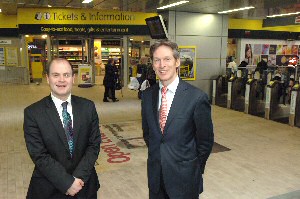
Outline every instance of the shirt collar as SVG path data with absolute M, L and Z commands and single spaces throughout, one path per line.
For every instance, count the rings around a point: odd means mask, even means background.
M 66 102 L 54 96 L 52 92 L 51 93 L 51 97 L 54 103 L 58 108 L 59 105 L 60 107 L 63 102 Z M 67 99 L 68 105 L 71 105 L 71 94 L 70 94 Z
M 173 82 L 167 86 L 168 90 L 172 92 L 173 93 L 175 93 L 178 85 L 179 83 L 179 78 L 177 75 L 175 79 Z M 159 85 L 160 89 L 163 87 L 162 83 L 160 82 L 162 81 L 159 81 Z

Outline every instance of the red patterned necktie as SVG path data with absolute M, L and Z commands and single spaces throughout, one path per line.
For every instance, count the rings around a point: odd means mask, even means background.
M 160 116 L 160 124 L 161 132 L 163 133 L 166 122 L 167 116 L 167 100 L 166 95 L 167 91 L 167 87 L 162 87 L 161 92 L 162 97 L 161 99 Z

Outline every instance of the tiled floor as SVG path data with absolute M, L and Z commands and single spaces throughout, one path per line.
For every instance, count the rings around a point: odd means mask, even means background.
M 212 110 L 215 134 L 215 141 L 232 150 L 212 154 L 208 161 L 204 178 L 205 190 L 200 199 L 265 199 L 277 196 L 276 199 L 287 199 L 295 198 L 300 199 L 300 150 L 300 129 L 238 112 L 219 107 L 213 105 Z M 146 199 L 148 195 L 146 171 L 146 158 L 147 150 L 142 140 L 140 102 L 137 98 L 137 92 L 123 89 L 123 98 L 120 91 L 117 91 L 117 97 L 121 100 L 116 103 L 102 103 L 104 89 L 102 85 L 98 84 L 90 88 L 82 88 L 74 87 L 73 94 L 85 97 L 94 101 L 100 117 L 102 136 L 103 140 L 101 152 L 96 167 L 101 183 L 101 188 L 98 194 L 100 199 Z M 25 147 L 22 128 L 23 120 L 23 109 L 28 105 L 49 94 L 49 88 L 44 81 L 41 85 L 22 85 L 0 84 L 0 199 L 24 199 L 25 197 L 33 166 Z M 117 151 L 117 154 L 112 154 L 112 151 Z M 292 196 L 288 198 L 289 192 Z

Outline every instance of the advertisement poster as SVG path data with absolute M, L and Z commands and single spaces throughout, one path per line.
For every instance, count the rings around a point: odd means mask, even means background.
M 18 64 L 18 59 L 17 48 L 13 47 L 6 47 L 6 65 L 9 66 L 17 66 Z
M 281 66 L 287 66 L 289 62 L 295 55 L 299 55 L 300 53 L 300 46 L 298 45 L 286 45 L 280 44 L 276 45 L 270 44 L 251 44 L 247 43 L 244 48 L 245 50 L 245 55 L 242 60 L 246 61 L 249 65 L 256 65 L 263 59 L 271 64 Z
M 179 46 L 180 58 L 180 68 L 179 72 L 181 79 L 186 80 L 195 80 L 196 78 L 196 46 Z
M 270 46 L 269 44 L 263 44 L 262 46 L 262 50 L 261 54 L 264 55 L 268 55 L 269 54 L 269 50 Z
M 298 55 L 298 48 L 299 50 L 298 45 L 292 45 L 292 54 L 294 55 Z
M 80 64 L 78 70 L 78 84 L 91 84 L 92 82 L 92 66 L 88 64 Z
M 270 45 L 269 52 L 269 54 L 275 55 L 276 53 L 276 51 L 277 45 Z
M 253 63 L 253 54 L 252 45 L 250 44 L 246 44 L 245 47 L 245 56 L 243 60 L 247 62 L 249 64 L 247 65 L 252 65 Z
M 256 55 L 261 54 L 262 50 L 262 45 L 260 44 L 255 44 L 254 47 L 253 54 Z
M 289 62 L 289 61 L 292 57 L 292 55 L 277 55 L 276 58 L 276 65 L 283 66 L 287 66 Z
M 277 45 L 276 54 L 279 55 L 285 55 L 287 50 L 287 45 Z

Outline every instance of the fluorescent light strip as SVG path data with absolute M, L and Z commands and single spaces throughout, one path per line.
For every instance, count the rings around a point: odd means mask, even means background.
M 252 6 L 247 6 L 249 7 L 246 7 L 235 9 L 224 11 L 218 12 L 218 14 L 224 14 L 234 12 L 245 10 L 256 8 Z
M 270 18 L 279 17 L 292 15 L 295 15 L 300 14 L 300 12 L 296 12 L 294 13 L 289 13 L 283 14 L 279 14 L 268 16 L 266 16 Z
M 94 0 L 85 0 L 81 3 L 89 3 L 93 1 Z
M 158 9 L 164 9 L 176 6 L 186 3 L 190 2 L 188 1 L 181 1 L 174 3 L 164 6 L 157 8 Z

